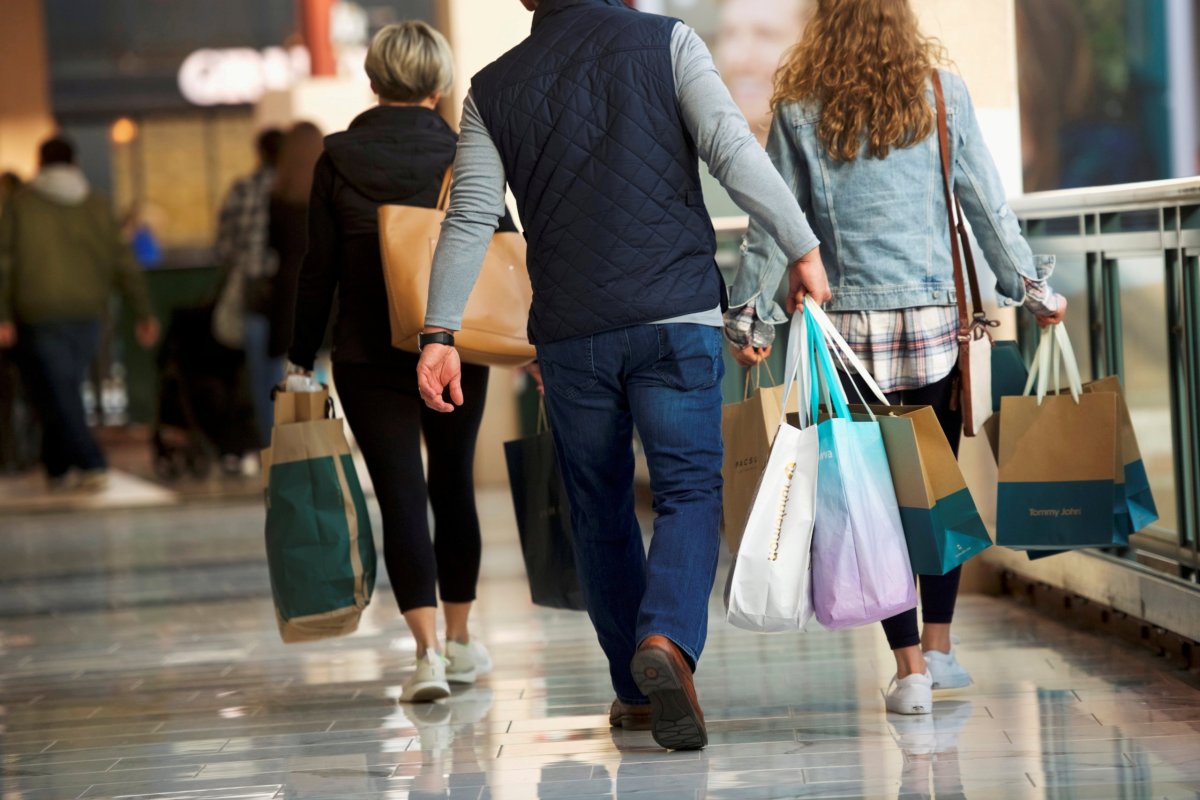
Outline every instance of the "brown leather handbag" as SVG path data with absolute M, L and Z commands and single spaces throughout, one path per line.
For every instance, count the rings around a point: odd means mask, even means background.
M 456 346 L 464 362 L 488 366 L 519 366 L 531 362 L 537 355 L 527 336 L 528 315 L 532 300 L 532 290 L 526 264 L 526 243 L 522 234 L 497 232 L 489 245 L 478 280 L 471 293 L 463 316 L 462 327 L 455 335 Z M 380 242 L 389 306 L 393 347 L 417 353 L 417 335 L 424 328 L 432 263 L 449 198 L 453 170 L 447 169 L 437 206 L 432 208 L 382 204 L 378 210 Z
M 983 305 L 970 241 L 963 219 L 962 206 L 952 189 L 949 138 L 943 88 L 936 68 L 932 75 L 936 105 L 942 177 L 950 230 L 950 238 L 959 323 L 959 400 L 963 415 L 963 428 L 965 436 L 975 436 L 992 413 L 993 403 L 991 385 L 991 353 L 992 343 L 990 329 L 1000 323 L 987 319 Z M 970 305 L 964 286 L 964 272 L 970 287 Z

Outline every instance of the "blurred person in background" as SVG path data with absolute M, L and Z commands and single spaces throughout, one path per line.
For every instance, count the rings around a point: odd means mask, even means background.
M 28 416 L 28 410 L 20 379 L 17 363 L 8 350 L 0 350 L 0 473 L 21 471 L 36 462 L 36 425 Z M 25 183 L 14 171 L 0 173 L 0 217 L 8 202 Z
M 11 199 L 24 184 L 24 181 L 16 173 L 9 171 L 0 174 L 0 214 L 3 210 L 9 199 Z
M 416 642 L 417 663 L 400 696 L 402 702 L 431 701 L 449 695 L 449 683 L 470 684 L 491 669 L 491 659 L 482 643 L 471 638 L 467 621 L 476 593 L 482 547 L 472 467 L 489 375 L 486 367 L 464 367 L 463 381 L 472 398 L 456 415 L 439 415 L 423 405 L 416 382 L 417 355 L 393 348 L 376 213 L 381 203 L 436 208 L 446 172 L 454 160 L 458 137 L 435 109 L 453 83 L 453 57 L 445 37 L 423 22 L 408 22 L 383 28 L 370 44 L 365 67 L 380 104 L 358 116 L 346 131 L 328 136 L 315 172 L 308 219 L 308 248 L 300 273 L 288 373 L 311 374 L 336 295 L 338 303 L 333 338 L 334 381 L 348 423 L 362 451 L 382 513 L 384 558 L 395 598 Z M 444 606 L 446 647 L 442 649 L 437 630 L 438 592 Z M 429 454 L 428 482 L 422 462 L 422 434 Z M 428 506 L 432 506 L 436 533 L 430 541 Z
M 220 210 L 214 256 L 223 274 L 223 282 L 213 313 L 213 334 L 222 345 L 245 352 L 248 379 L 260 444 L 263 448 L 269 444 L 273 406 L 269 390 L 281 378 L 282 362 L 270 358 L 270 289 L 276 266 L 274 252 L 268 247 L 270 194 L 275 182 L 275 170 L 284 136 L 282 131 L 272 128 L 260 132 L 256 140 L 258 165 L 254 172 L 236 181 L 228 193 Z M 225 464 L 227 470 L 233 470 L 235 465 Z
M 265 386 L 255 386 L 255 392 L 265 391 L 269 397 L 271 387 L 284 373 L 284 359 L 292 340 L 294 326 L 298 281 L 308 242 L 308 215 L 315 168 L 324 150 L 324 139 L 319 127 L 309 122 L 298 122 L 288 130 L 283 139 L 269 202 L 269 228 L 268 243 L 275 255 L 276 270 L 271 282 L 268 302 L 270 329 L 267 353 L 270 359 L 268 372 L 264 376 Z
M 719 25 L 713 53 L 714 60 L 734 100 L 746 118 L 760 144 L 765 145 L 772 118 L 771 101 L 775 73 L 785 52 L 800 39 L 806 22 L 812 13 L 815 0 L 719 0 Z
M 947 209 L 943 191 L 932 73 L 946 58 L 940 43 L 923 35 L 909 0 L 820 0 L 800 44 L 791 51 L 777 74 L 773 101 L 775 113 L 767 151 L 815 225 L 831 287 L 830 317 L 893 405 L 931 405 L 955 454 L 963 431 L 959 404 L 958 321 Z M 1036 261 L 1007 202 L 1004 188 L 980 129 L 966 85 L 958 75 L 938 69 L 945 90 L 952 183 L 1007 305 L 1024 305 L 1045 325 L 1063 320 L 1067 301 L 1047 286 L 1050 268 Z M 886 695 L 887 711 L 903 714 L 931 714 L 933 689 L 966 688 L 972 679 L 956 658 L 950 634 L 961 574 L 961 566 L 944 575 L 920 575 L 923 631 L 915 608 L 881 623 L 896 662 L 896 676 Z M 751 221 L 740 271 L 731 290 L 731 317 L 749 308 L 759 320 L 787 321 L 773 300 L 786 267 L 763 228 Z M 790 307 L 795 307 L 813 285 L 793 268 L 788 277 Z M 867 389 L 842 376 L 850 397 L 868 396 Z M 741 348 L 745 343 L 733 337 L 730 347 Z
M 0 221 L 0 348 L 17 347 L 24 382 L 43 423 L 42 459 L 51 489 L 103 489 L 107 482 L 107 462 L 88 425 L 80 386 L 100 344 L 101 327 L 112 292 L 118 290 L 136 321 L 136 338 L 143 347 L 152 347 L 160 329 L 151 312 L 145 279 L 125 241 L 108 199 L 92 191 L 81 169 L 76 164 L 73 144 L 62 138 L 52 138 L 41 145 L 39 174 L 7 203 Z
M 1124 30 L 1130 10 L 1119 13 L 1078 0 L 1017 0 L 1015 7 L 1024 191 L 1029 192 L 1127 183 L 1170 177 L 1156 167 L 1151 140 L 1144 128 L 1148 108 L 1161 101 L 1161 91 L 1137 67 L 1135 57 L 1126 51 L 1135 48 L 1136 34 Z M 1091 5 L 1090 16 L 1082 12 Z
M 713 42 L 713 60 L 734 101 L 747 120 L 760 145 L 765 144 L 771 121 L 770 103 L 774 74 L 786 50 L 800 38 L 806 20 L 811 13 L 814 0 L 717 0 L 717 29 Z M 706 206 L 713 217 L 741 216 L 744 212 L 708 170 L 701 170 L 701 180 Z

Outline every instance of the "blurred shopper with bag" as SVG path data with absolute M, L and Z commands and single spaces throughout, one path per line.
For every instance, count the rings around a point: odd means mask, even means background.
M 245 352 L 247 376 L 261 447 L 266 447 L 270 440 L 272 414 L 271 387 L 281 379 L 282 361 L 269 355 L 270 323 L 270 290 L 277 265 L 275 253 L 268 245 L 269 199 L 275 180 L 275 171 L 284 134 L 273 128 L 262 131 L 256 140 L 259 164 L 255 172 L 240 179 L 232 186 L 221 207 L 214 255 L 223 273 L 223 280 L 213 311 L 213 336 L 224 346 Z
M 7 201 L 0 222 L 0 348 L 17 347 L 23 379 L 42 422 L 42 459 L 51 489 L 102 489 L 107 483 L 107 460 L 88 427 L 81 386 L 99 346 L 102 324 L 114 289 L 119 292 L 136 322 L 136 338 L 144 348 L 156 343 L 160 328 L 151 311 L 145 279 L 121 233 L 108 199 L 94 192 L 76 162 L 73 144 L 55 137 L 41 145 L 39 175 Z
M 504 204 L 506 180 L 517 199 L 528 242 L 528 265 L 533 291 L 528 334 L 535 345 L 560 466 L 571 505 L 571 524 L 584 599 L 608 662 L 616 698 L 609 713 L 612 726 L 651 731 L 658 745 L 672 749 L 702 749 L 708 738 L 692 678 L 706 639 L 708 602 L 718 557 L 721 504 L 721 332 L 724 288 L 715 260 L 715 234 L 703 200 L 698 167 L 701 157 L 737 202 L 768 230 L 790 263 L 798 261 L 814 282 L 823 276 L 816 240 L 794 198 L 756 141 L 696 33 L 677 20 L 630 10 L 622 0 L 521 0 L 534 14 L 531 36 L 474 77 L 466 104 L 449 210 L 434 260 L 419 373 L 422 396 L 431 408 L 460 417 L 477 401 L 453 340 Z M 633 433 L 636 425 L 648 459 L 656 516 L 653 541 L 647 556 L 635 515 Z M 762 359 L 748 347 L 744 359 Z
M 960 345 L 985 344 L 987 329 L 981 308 L 967 309 L 952 197 L 954 191 L 997 279 L 997 291 L 1006 305 L 1024 304 L 1045 324 L 1063 319 L 1067 302 L 1047 288 L 1048 267 L 1035 260 L 1009 207 L 962 78 L 935 67 L 944 61 L 942 46 L 922 34 L 908 0 L 818 0 L 816 13 L 777 74 L 768 152 L 812 220 L 820 239 L 833 299 L 824 306 L 835 326 L 893 404 L 932 407 L 955 454 L 963 428 L 963 401 L 983 397 L 960 363 Z M 897 675 L 887 695 L 887 710 L 899 713 L 930 713 L 932 689 L 969 686 L 970 677 L 952 651 L 950 631 L 962 568 L 920 578 L 924 632 L 919 632 L 916 609 L 884 621 L 883 628 L 896 659 Z M 732 289 L 731 319 L 751 307 L 757 321 L 786 322 L 773 300 L 787 263 L 775 250 L 770 233 L 752 221 L 742 265 Z M 793 268 L 789 273 L 789 306 L 794 307 L 813 287 Z M 939 83 L 944 85 L 946 115 L 937 114 Z M 946 146 L 939 141 L 938 118 L 946 122 Z M 730 346 L 739 350 L 747 342 L 735 337 Z M 947 149 L 945 179 L 940 154 Z
M 324 140 L 319 127 L 309 122 L 298 122 L 285 133 L 281 146 L 274 182 L 271 188 L 269 203 L 268 244 L 274 254 L 277 266 L 271 281 L 267 301 L 269 328 L 267 355 L 272 364 L 279 362 L 278 370 L 272 367 L 270 385 L 277 383 L 283 371 L 281 359 L 286 355 L 292 340 L 295 320 L 297 285 L 308 243 L 308 227 L 309 205 L 316 165 L 324 150 Z
M 491 669 L 491 660 L 483 644 L 471 638 L 467 620 L 476 592 L 482 546 L 472 477 L 475 445 L 483 413 L 489 371 L 484 367 L 465 367 L 462 379 L 470 400 L 456 415 L 445 416 L 424 408 L 415 379 L 417 356 L 393 348 L 377 220 L 378 206 L 388 204 L 435 208 L 459 138 L 435 110 L 453 80 L 453 57 L 443 36 L 420 21 L 384 27 L 371 42 L 365 68 L 381 103 L 355 118 L 347 131 L 328 136 L 315 172 L 308 216 L 308 248 L 299 277 L 289 372 L 311 374 L 336 295 L 338 302 L 334 332 L 334 378 L 345 416 L 362 451 L 382 512 L 385 563 L 397 602 L 416 641 L 418 665 L 402 691 L 401 701 L 430 701 L 449 695 L 449 683 L 471 683 Z M 446 618 L 444 651 L 438 638 L 437 611 L 439 590 Z M 420 452 L 422 434 L 430 457 L 427 482 Z M 432 542 L 427 515 L 431 503 L 436 527 Z M 504 214 L 503 205 L 490 224 L 497 225 Z

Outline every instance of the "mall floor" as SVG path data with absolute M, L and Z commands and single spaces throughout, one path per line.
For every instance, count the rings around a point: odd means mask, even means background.
M 605 714 L 611 695 L 605 665 L 585 616 L 530 606 L 507 496 L 498 490 L 482 495 L 487 540 L 476 633 L 492 649 L 497 669 L 477 685 L 433 706 L 396 705 L 414 650 L 387 588 L 381 586 L 357 636 L 331 642 L 284 646 L 276 633 L 262 549 L 260 508 L 245 499 L 186 503 L 142 510 L 12 514 L 0 517 L 0 758 L 3 800 L 65 800 L 69 798 L 464 798 L 876 798 L 1200 798 L 1200 692 L 1194 679 L 1141 651 L 1061 626 L 1009 600 L 966 596 L 960 613 L 961 658 L 978 680 L 971 690 L 937 698 L 932 718 L 886 716 L 881 697 L 893 670 L 879 629 L 759 637 L 727 627 L 714 598 L 709 646 L 696 680 L 709 722 L 710 746 L 704 752 L 665 753 L 646 734 L 610 731 Z

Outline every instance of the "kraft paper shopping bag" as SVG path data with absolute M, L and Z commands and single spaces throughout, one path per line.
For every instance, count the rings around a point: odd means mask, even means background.
M 730 553 L 736 554 L 760 477 L 763 473 L 778 426 L 784 395 L 784 386 L 754 387 L 748 374 L 745 398 L 739 402 L 726 404 L 722 410 L 722 433 L 725 447 L 722 466 L 723 484 L 723 535 Z M 797 411 L 797 400 L 793 394 L 787 403 L 790 412 Z
M 1048 550 L 1106 546 L 1112 543 L 1119 457 L 1117 405 L 1114 393 L 1084 393 L 1066 332 L 1059 324 L 1046 329 L 1039 346 L 1036 396 L 1004 397 L 1001 404 L 998 501 L 997 508 L 997 544 L 1022 549 Z M 1069 394 L 1049 394 L 1051 362 L 1065 366 L 1070 388 Z
M 329 412 L 328 393 L 279 392 L 276 397 L 277 416 L 270 447 L 263 453 L 266 507 L 265 537 L 269 572 L 279 631 L 284 642 L 303 642 L 347 634 L 356 630 L 362 611 L 370 601 L 376 575 L 376 555 L 367 507 L 341 420 L 325 416 Z
M 930 406 L 871 406 L 881 428 L 913 571 L 922 575 L 944 575 L 992 545 L 991 539 L 937 417 Z M 851 412 L 861 419 L 866 407 L 851 405 Z

